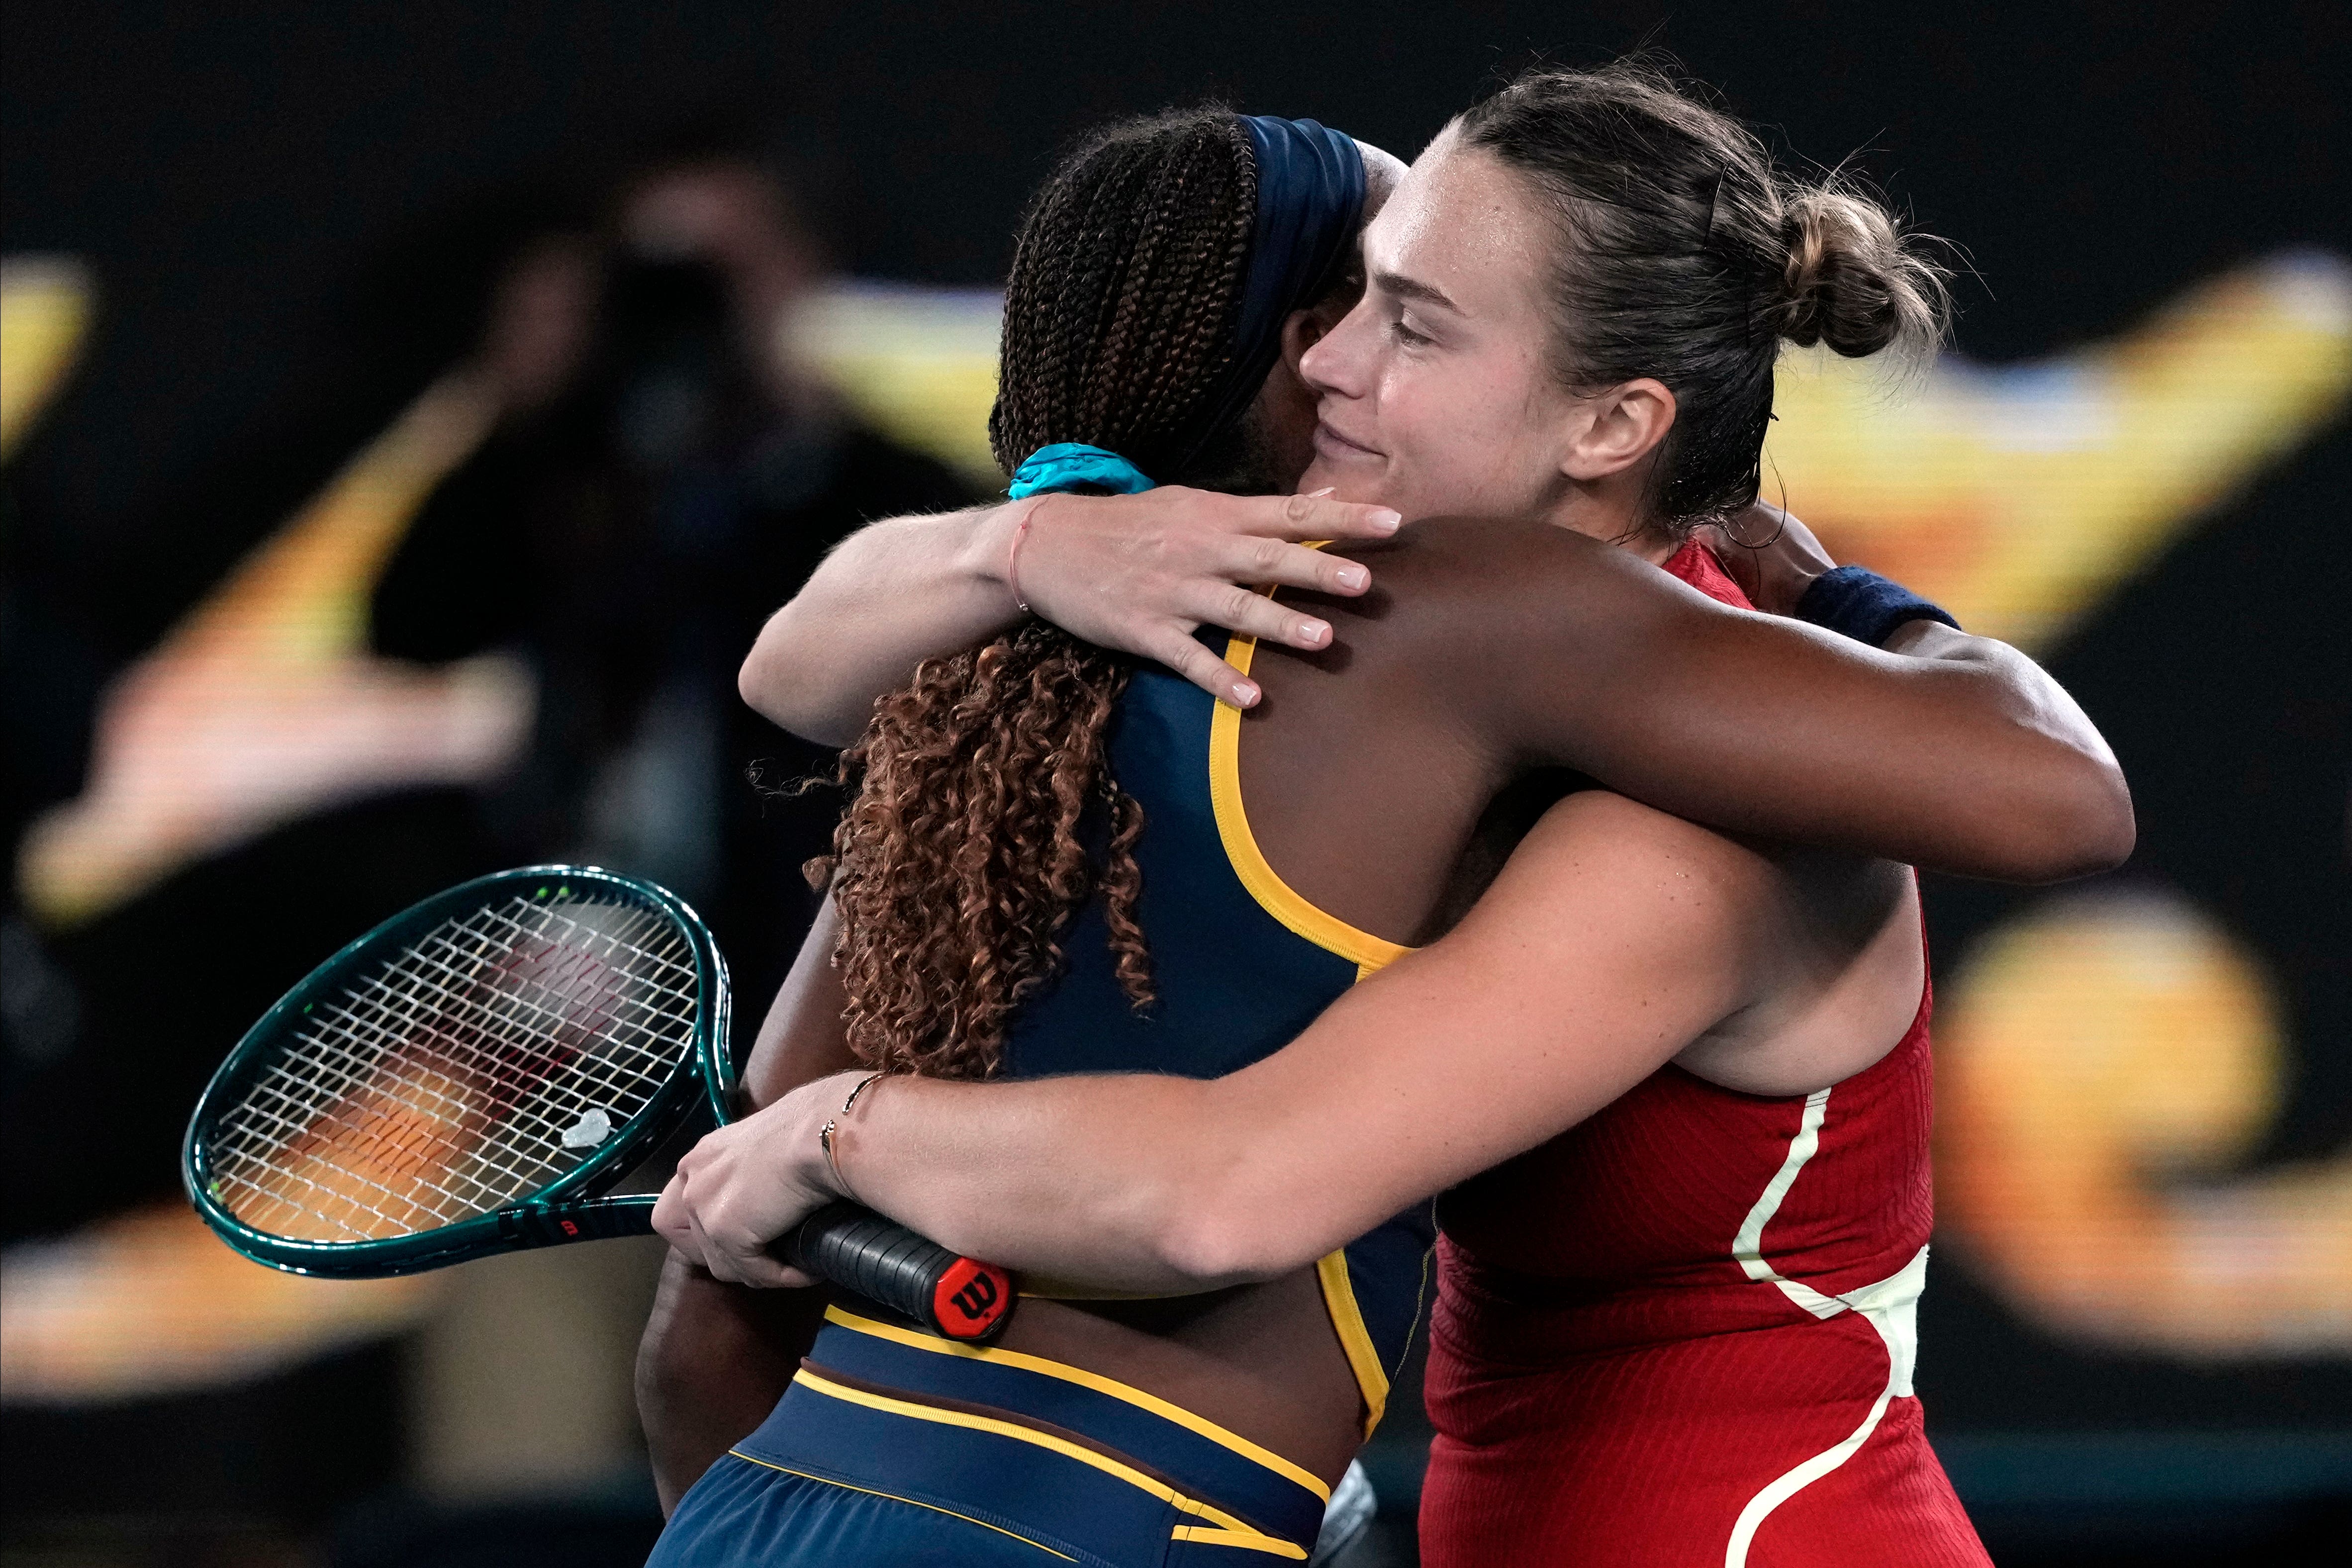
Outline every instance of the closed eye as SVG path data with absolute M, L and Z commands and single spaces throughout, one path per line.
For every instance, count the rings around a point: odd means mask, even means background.
M 1390 331 L 1396 341 L 1406 347 L 1418 348 L 1432 344 L 1434 340 L 1432 337 L 1413 329 L 1401 317 L 1390 322 Z

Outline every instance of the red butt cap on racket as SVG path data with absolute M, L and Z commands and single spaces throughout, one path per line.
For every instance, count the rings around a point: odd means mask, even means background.
M 1000 1331 L 1015 1299 L 1012 1277 L 1006 1270 L 957 1255 L 892 1220 L 845 1201 L 820 1209 L 790 1236 L 782 1250 L 785 1260 L 807 1273 L 843 1287 L 954 1341 L 984 1342 Z
M 982 1341 L 993 1336 L 1006 1317 L 1014 1296 L 1010 1273 L 1000 1268 L 965 1258 L 956 1258 L 933 1288 L 929 1319 L 931 1326 L 950 1339 Z

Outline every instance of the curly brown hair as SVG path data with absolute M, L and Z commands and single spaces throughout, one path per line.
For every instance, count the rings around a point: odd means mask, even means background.
M 1120 987 L 1139 1009 L 1153 998 L 1148 950 L 1135 914 L 1142 882 L 1133 852 L 1144 814 L 1107 769 L 1106 734 L 1132 664 L 1040 622 L 980 648 L 923 664 L 910 685 L 880 700 L 866 734 L 842 758 L 859 791 L 836 832 L 832 889 L 844 928 L 834 959 L 845 983 L 849 1044 L 873 1068 L 964 1078 L 986 1077 L 999 1064 L 1007 1018 L 1058 970 L 1063 933 L 1086 898 L 1100 889 Z M 1023 227 L 1007 289 L 998 395 L 989 423 L 993 451 L 1008 474 L 1039 446 L 1078 441 L 1114 449 L 1156 477 L 1233 485 L 1245 437 L 1198 430 L 1232 351 L 1256 202 L 1255 163 L 1248 132 L 1233 112 L 1207 108 L 1126 121 L 1096 135 L 1050 175 Z M 1099 870 L 1086 844 L 1102 841 Z

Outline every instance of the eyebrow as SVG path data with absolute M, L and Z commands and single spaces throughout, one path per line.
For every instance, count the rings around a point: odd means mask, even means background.
M 1382 270 L 1372 274 L 1371 280 L 1373 286 L 1385 292 L 1405 298 L 1422 301 L 1461 314 L 1461 308 L 1441 290 L 1431 285 L 1393 272 Z

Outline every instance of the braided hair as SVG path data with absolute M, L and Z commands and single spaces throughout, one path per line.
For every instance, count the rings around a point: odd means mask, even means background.
M 845 985 L 850 1047 L 870 1067 L 948 1077 L 984 1078 L 999 1064 L 1007 1018 L 1055 976 L 1071 916 L 1099 888 L 1119 986 L 1139 1009 L 1153 999 L 1149 953 L 1135 914 L 1142 883 L 1133 852 L 1144 813 L 1107 770 L 1104 739 L 1131 663 L 1036 621 L 979 649 L 924 663 L 909 685 L 879 700 L 866 732 L 843 758 L 843 779 L 859 779 L 858 793 L 835 834 L 832 892 L 844 925 L 835 961 Z M 1200 426 L 1232 355 L 1257 199 L 1255 162 L 1247 130 L 1232 111 L 1205 108 L 1127 120 L 1095 135 L 1050 175 L 1022 227 L 1006 295 L 998 394 L 989 423 L 993 454 L 1008 474 L 1040 445 L 1076 441 L 1118 451 L 1154 477 L 1234 487 L 1248 462 L 1245 434 L 1227 432 L 1203 442 Z

